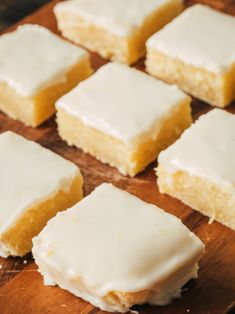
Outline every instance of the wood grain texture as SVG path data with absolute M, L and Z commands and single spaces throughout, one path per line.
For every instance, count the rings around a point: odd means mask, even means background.
M 185 313 L 196 314 L 219 314 L 228 313 L 235 305 L 235 232 L 215 222 L 209 225 L 208 219 L 175 199 L 159 193 L 154 172 L 155 163 L 149 166 L 145 171 L 134 178 L 124 177 L 115 169 L 101 163 L 89 155 L 73 147 L 69 147 L 58 137 L 54 117 L 36 129 L 25 127 L 22 123 L 14 121 L 0 112 L 0 132 L 11 130 L 27 138 L 35 141 L 77 164 L 81 169 L 85 179 L 84 191 L 87 196 L 94 188 L 103 182 L 111 182 L 117 186 L 139 197 L 145 201 L 155 204 L 178 217 L 194 232 L 199 236 L 206 245 L 206 252 L 200 263 L 199 279 L 191 282 L 186 286 L 182 298 L 165 307 L 159 307 L 141 306 L 137 308 L 141 314 L 181 314 Z M 22 259 L 18 258 L 0 259 L 0 314 L 7 314 L 51 313 L 58 314 L 70 313 L 89 314 L 100 314 L 105 312 L 95 308 L 91 305 L 67 292 L 57 287 L 45 287 L 30 254 Z M 20 23 L 36 23 L 47 27 L 57 33 L 55 20 L 52 11 L 53 5 L 59 1 L 53 1 Z M 235 1 L 231 0 L 212 0 L 196 1 L 187 1 L 187 6 L 199 2 L 208 4 L 216 8 L 235 15 Z M 194 100 L 193 105 L 194 119 L 211 108 L 200 101 Z M 93 68 L 97 69 L 106 62 L 97 55 L 92 53 Z M 143 71 L 144 67 L 142 60 L 135 66 Z M 227 109 L 235 114 L 235 103 Z

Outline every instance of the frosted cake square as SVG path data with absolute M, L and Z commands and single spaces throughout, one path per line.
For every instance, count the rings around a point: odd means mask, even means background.
M 59 29 L 65 37 L 73 41 L 86 47 L 92 51 L 98 52 L 102 57 L 113 60 L 129 64 L 133 63 L 139 59 L 145 52 L 145 43 L 148 37 L 160 29 L 169 22 L 181 12 L 183 8 L 183 0 L 177 0 L 106 0 L 71 0 L 62 2 L 56 5 L 54 10 L 57 20 Z
M 63 40 L 45 28 L 38 25 L 27 24 L 17 28 L 17 30 L 0 36 L 0 110 L 12 118 L 17 119 L 30 126 L 36 127 L 55 113 L 55 101 L 64 94 L 70 90 L 82 80 L 88 77 L 91 73 L 89 54 L 84 50 Z
M 145 203 L 136 197 L 109 184 L 103 184 L 72 208 L 56 215 L 33 241 L 33 255 L 46 284 L 59 286 L 82 298 L 105 311 L 127 313 L 134 304 L 150 303 L 154 305 L 164 305 L 170 303 L 173 298 L 180 296 L 182 286 L 192 278 L 197 277 L 198 267 L 197 263 L 204 250 L 204 246 L 200 239 L 186 228 L 178 218 L 165 212 L 161 209 L 154 205 Z
M 151 37 L 147 43 L 147 57 L 146 66 L 149 73 L 167 82 L 176 84 L 181 88 L 190 94 L 214 106 L 224 107 L 230 104 L 235 98 L 235 38 L 234 34 L 235 26 L 235 17 L 229 15 L 215 10 L 203 5 L 196 5 L 189 8 L 162 30 Z
M 0 187 L 1 191 L 0 206 L 0 256 L 5 257 L 10 255 L 17 256 L 22 256 L 31 250 L 32 242 L 32 238 L 40 232 L 48 220 L 54 216 L 57 212 L 65 209 L 73 205 L 82 198 L 82 187 L 83 181 L 82 176 L 77 166 L 52 152 L 31 141 L 27 140 L 12 132 L 8 131 L 0 135 Z
M 77 87 L 56 102 L 58 130 L 60 135 L 69 145 L 74 145 L 93 155 L 98 159 L 115 167 L 123 174 L 133 176 L 142 170 L 150 163 L 155 160 L 159 152 L 177 139 L 181 132 L 191 124 L 190 98 L 176 87 L 165 84 L 140 71 L 119 63 L 109 63 L 98 70 L 93 76 L 81 83 Z
M 235 230 L 235 115 L 219 109 L 215 109 L 200 117 L 199 120 L 183 133 L 180 139 L 178 140 L 159 155 L 159 164 L 157 170 L 158 180 L 157 180 L 160 192 L 168 194 L 179 199 L 186 204 L 208 216 Z

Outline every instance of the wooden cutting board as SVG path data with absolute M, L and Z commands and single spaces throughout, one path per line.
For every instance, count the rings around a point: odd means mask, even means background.
M 134 178 L 125 177 L 118 173 L 115 169 L 103 164 L 92 157 L 75 148 L 69 147 L 59 138 L 56 128 L 54 117 L 36 129 L 25 127 L 22 123 L 15 121 L 0 113 L 0 132 L 11 130 L 31 140 L 35 141 L 77 164 L 81 169 L 85 179 L 84 191 L 87 195 L 97 186 L 103 182 L 110 182 L 148 202 L 153 203 L 178 217 L 195 233 L 199 236 L 206 245 L 206 252 L 200 263 L 199 279 L 191 282 L 185 286 L 182 298 L 174 301 L 171 305 L 163 307 L 138 306 L 137 310 L 142 314 L 181 314 L 185 313 L 196 314 L 218 314 L 227 313 L 235 307 L 235 232 L 217 223 L 208 224 L 208 219 L 175 199 L 159 193 L 156 183 L 156 178 L 153 170 L 156 164 L 152 164 L 145 171 Z M 57 287 L 44 287 L 42 278 L 38 272 L 30 253 L 24 258 L 10 258 L 6 259 L 0 258 L 0 314 L 7 314 L 51 313 L 58 314 L 70 313 L 87 314 L 100 314 L 105 312 L 95 308 L 86 302 Z M 53 6 L 59 1 L 53 1 L 32 15 L 23 20 L 18 24 L 29 23 L 36 23 L 47 27 L 57 33 L 55 19 L 52 12 Z M 235 0 L 214 0 L 194 1 L 190 0 L 187 4 L 192 4 L 197 2 L 206 3 L 231 14 L 235 15 Z M 195 118 L 211 109 L 210 107 L 201 102 L 193 100 L 193 114 Z M 92 61 L 94 68 L 98 68 L 106 62 L 97 55 L 92 53 Z M 138 69 L 144 69 L 144 59 L 137 64 Z M 227 109 L 235 114 L 235 103 Z

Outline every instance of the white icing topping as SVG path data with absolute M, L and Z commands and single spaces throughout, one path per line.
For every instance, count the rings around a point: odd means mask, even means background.
M 200 240 L 184 226 L 180 220 L 154 205 L 145 203 L 136 197 L 109 184 L 101 184 L 96 190 L 73 207 L 50 220 L 39 236 L 33 239 L 33 253 L 40 270 L 48 282 L 53 282 L 84 298 L 95 305 L 104 309 L 112 311 L 116 309 L 124 312 L 128 310 L 125 306 L 118 308 L 109 304 L 102 298 L 111 291 L 135 292 L 153 288 L 157 283 L 158 293 L 162 292 L 161 288 L 168 291 L 168 295 L 162 294 L 149 302 L 163 304 L 169 302 L 173 295 L 179 292 L 184 276 L 186 281 L 196 275 L 196 269 L 192 270 L 203 250 L 204 246 Z M 175 272 L 183 267 L 183 271 L 176 276 Z M 190 263 L 190 268 L 185 264 Z
M 201 177 L 221 185 L 226 189 L 230 189 L 235 190 L 235 115 L 219 109 L 215 109 L 200 117 L 190 128 L 186 130 L 178 140 L 164 151 L 161 152 L 158 159 L 160 165 L 162 165 L 169 171 L 173 173 L 179 170 L 182 170 L 187 172 L 193 176 Z
M 1 192 L 0 205 L 0 233 L 4 232 L 28 209 L 42 201 L 53 197 L 60 190 L 66 190 L 70 188 L 72 182 L 76 175 L 79 175 L 79 169 L 75 165 L 52 152 L 31 141 L 27 140 L 12 132 L 8 131 L 0 135 L 0 188 Z
M 28 97 L 33 96 L 43 89 L 54 84 L 65 81 L 67 72 L 71 69 L 71 67 L 78 63 L 80 59 L 88 55 L 84 50 L 63 40 L 45 28 L 38 25 L 33 25 L 27 24 L 22 26 L 18 27 L 16 31 L 0 36 L 0 81 L 5 82 L 23 96 Z
M 109 63 L 101 68 L 92 76 L 78 85 L 77 87 L 57 101 L 56 105 L 57 109 L 61 108 L 73 115 L 78 116 L 87 125 L 95 128 L 117 138 L 126 143 L 131 144 L 137 140 L 139 136 L 153 129 L 159 122 L 162 118 L 169 114 L 171 110 L 177 107 L 179 103 L 187 99 L 187 96 L 175 86 L 168 85 L 140 71 L 122 64 L 114 63 Z
M 204 68 L 212 72 L 219 73 L 224 71 L 231 67 L 235 62 L 235 17 L 222 13 L 203 5 L 196 5 L 189 8 L 159 32 L 153 35 L 147 42 L 147 47 L 151 49 L 156 49 L 171 57 L 179 59 L 186 63 L 197 67 Z
M 130 35 L 137 30 L 143 23 L 146 18 L 152 13 L 167 3 L 175 1 L 182 2 L 182 0 L 127 0 L 98 0 L 72 0 L 68 1 L 62 2 L 55 6 L 55 14 L 65 11 L 69 11 L 76 12 L 86 20 L 86 22 L 97 25 L 111 32 L 120 36 L 126 36 Z

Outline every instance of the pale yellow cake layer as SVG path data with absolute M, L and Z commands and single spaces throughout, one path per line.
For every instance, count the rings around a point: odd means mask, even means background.
M 81 175 L 77 175 L 73 181 L 69 190 L 65 192 L 66 191 L 61 190 L 56 193 L 52 198 L 48 199 L 29 209 L 18 219 L 16 223 L 9 228 L 6 232 L 0 235 L 1 244 L 5 246 L 12 256 L 23 256 L 31 250 L 32 246 L 32 238 L 38 234 L 45 226 L 48 221 L 49 220 L 56 215 L 57 212 L 64 210 L 72 206 L 78 202 L 82 198 L 83 194 L 82 190 L 83 180 Z
M 186 204 L 207 216 L 218 221 L 234 230 L 235 230 L 235 217 L 234 213 L 235 203 L 234 195 L 225 191 L 219 186 L 205 179 L 194 176 L 190 176 L 186 171 L 178 171 L 175 173 L 170 173 L 163 166 L 159 165 L 157 169 L 157 174 L 158 178 L 157 182 L 161 193 L 165 193 L 179 199 Z
M 66 76 L 66 81 L 49 87 L 41 91 L 33 97 L 23 97 L 12 88 L 8 84 L 4 82 L 0 83 L 0 110 L 12 118 L 19 120 L 28 126 L 36 127 L 53 115 L 55 111 L 55 101 L 63 95 L 69 91 L 81 81 L 87 78 L 92 72 L 88 58 L 83 58 L 79 63 L 69 70 Z
M 166 117 L 159 122 L 157 128 L 143 137 L 141 135 L 135 147 L 130 147 L 120 140 L 91 127 L 86 126 L 79 117 L 72 115 L 60 108 L 58 109 L 57 116 L 58 129 L 61 137 L 70 145 L 74 145 L 91 154 L 101 161 L 117 168 L 122 174 L 127 175 L 134 176 L 145 168 L 150 163 L 155 160 L 160 151 L 164 149 L 175 141 L 186 128 L 189 127 L 192 122 L 190 104 L 190 99 L 188 96 L 188 99 L 182 103 L 181 103 Z
M 235 97 L 235 65 L 228 71 L 222 74 L 212 73 L 205 69 L 186 64 L 178 59 L 172 58 L 155 49 L 149 48 L 147 52 L 146 67 L 147 71 L 152 75 L 169 83 L 175 84 L 188 93 L 214 106 L 221 107 L 227 107 Z
M 159 8 L 145 19 L 143 24 L 133 35 L 126 37 L 117 35 L 97 25 L 89 23 L 81 16 L 77 12 L 59 11 L 55 12 L 59 29 L 62 33 L 63 36 L 78 44 L 80 44 L 92 51 L 97 52 L 104 58 L 115 61 L 117 61 L 128 64 L 132 64 L 145 54 L 145 42 L 151 35 L 159 30 L 168 23 L 175 17 L 180 14 L 183 9 L 183 5 L 182 2 L 172 0 L 160 8 Z

